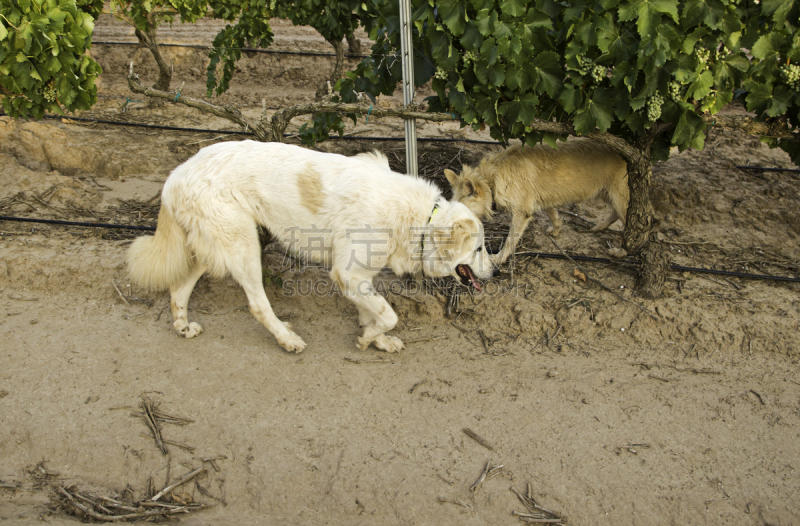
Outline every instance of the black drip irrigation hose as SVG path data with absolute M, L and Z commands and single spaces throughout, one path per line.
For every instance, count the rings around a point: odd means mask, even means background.
M 88 122 L 125 126 L 138 127 L 176 131 L 196 132 L 238 135 L 255 135 L 251 132 L 226 130 L 213 130 L 197 128 L 177 127 L 172 126 L 137 123 L 122 121 L 112 121 L 99 119 L 50 115 L 45 115 L 44 118 L 49 119 L 59 120 L 63 118 L 75 121 Z M 0 116 L 4 116 L 7 114 L 3 113 Z
M 193 132 L 219 134 L 255 136 L 254 132 L 244 131 L 220 130 L 196 128 L 191 128 L 148 124 L 123 121 L 114 121 L 90 118 L 50 115 L 44 115 L 45 119 L 59 120 L 63 118 L 75 121 L 96 123 L 113 125 L 137 127 L 175 131 Z M 341 136 L 335 135 L 330 135 L 329 140 L 351 140 L 395 142 L 400 142 L 405 141 L 405 137 L 363 136 L 345 135 Z M 418 137 L 417 141 L 421 142 L 440 143 L 464 143 L 477 144 L 498 145 L 501 143 L 494 141 L 468 139 L 446 138 L 432 138 Z M 293 137 L 296 135 L 288 134 L 284 134 L 284 137 Z M 0 112 L 0 117 L 8 115 L 4 112 Z
M 714 274 L 724 276 L 752 279 L 769 280 L 796 283 L 800 283 L 800 278 L 796 278 L 781 276 L 754 274 L 718 270 L 683 266 L 671 264 L 670 269 L 676 271 Z M 528 256 L 552 259 L 572 260 L 598 263 L 615 264 L 624 264 L 638 267 L 638 263 L 630 260 L 612 260 L 607 258 L 603 258 L 584 256 L 566 256 L 562 254 L 552 254 L 533 252 L 516 253 L 515 256 Z
M 57 220 L 38 219 L 32 218 L 26 218 L 7 216 L 0 216 L 0 221 L 8 221 L 25 222 L 69 226 L 92 227 L 115 229 L 124 229 L 148 231 L 155 231 L 156 227 L 129 225 L 123 225 L 103 223 L 92 223 Z
M 156 227 L 99 223 L 93 223 L 27 218 L 8 216 L 0 216 L 0 221 L 9 221 L 39 223 L 55 225 L 88 227 L 93 228 L 125 229 L 147 231 L 155 231 Z M 687 272 L 706 273 L 734 277 L 753 279 L 800 283 L 800 278 L 754 274 L 682 266 L 678 265 L 670 265 L 671 270 Z M 562 254 L 556 254 L 533 252 L 516 253 L 515 256 L 528 256 L 555 259 L 580 261 L 611 264 L 616 263 L 637 266 L 636 262 L 625 260 L 614 260 L 603 258 L 575 255 L 568 257 Z
M 336 53 L 326 52 L 300 51 L 293 51 L 277 50 L 254 48 L 242 48 L 224 47 L 216 48 L 213 46 L 185 44 L 167 44 L 159 43 L 158 47 L 177 47 L 199 49 L 219 49 L 238 50 L 246 52 L 251 52 L 269 54 L 279 54 L 309 56 L 316 56 L 335 57 Z M 141 46 L 139 42 L 98 41 L 97 41 L 93 41 L 92 44 L 109 45 L 118 45 Z M 366 54 L 359 54 L 347 53 L 343 56 L 354 58 L 367 58 L 373 56 Z
M 255 135 L 251 132 L 227 130 L 212 130 L 196 128 L 178 127 L 162 125 L 158 125 L 139 123 L 135 123 L 124 121 L 111 121 L 99 119 L 72 117 L 65 117 L 71 120 L 116 125 L 147 128 L 160 129 L 174 131 L 178 131 L 199 132 L 221 134 L 240 135 Z M 61 117 L 48 115 L 44 118 L 58 119 Z
M 800 169 L 786 168 L 775 168 L 756 166 L 752 166 L 748 165 L 744 166 L 738 166 L 738 165 L 734 167 L 741 169 L 761 171 L 768 172 L 783 172 L 800 173 Z

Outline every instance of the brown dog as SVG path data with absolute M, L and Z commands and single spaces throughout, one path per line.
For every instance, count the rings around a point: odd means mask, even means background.
M 494 256 L 495 263 L 504 263 L 514 251 L 533 214 L 543 208 L 554 226 L 547 231 L 557 237 L 562 224 L 555 207 L 580 202 L 599 196 L 612 206 L 613 210 L 606 220 L 595 226 L 592 231 L 604 230 L 618 219 L 625 220 L 629 198 L 626 163 L 613 149 L 591 140 L 575 140 L 561 144 L 556 148 L 540 145 L 534 147 L 514 146 L 483 159 L 477 167 L 464 166 L 460 175 L 446 168 L 445 174 L 453 190 L 453 200 L 462 202 L 480 218 L 492 217 L 493 204 L 500 210 L 512 211 L 512 220 L 509 233 L 500 253 Z

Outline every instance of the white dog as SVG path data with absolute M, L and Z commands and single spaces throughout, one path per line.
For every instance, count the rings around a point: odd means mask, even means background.
M 387 159 L 377 151 L 352 157 L 313 151 L 287 144 L 244 141 L 220 143 L 203 149 L 172 172 L 164 184 L 156 234 L 135 240 L 126 256 L 131 281 L 149 289 L 170 289 L 175 331 L 188 338 L 199 335 L 203 327 L 187 318 L 188 299 L 197 281 L 206 271 L 217 278 L 229 274 L 245 289 L 251 312 L 274 336 L 287 351 L 301 352 L 307 344 L 274 314 L 263 288 L 258 225 L 264 226 L 293 254 L 330 265 L 333 282 L 357 307 L 363 331 L 357 346 L 364 351 L 371 343 L 386 352 L 397 352 L 403 348 L 402 340 L 386 334 L 399 320 L 387 301 L 374 290 L 372 279 L 383 268 L 389 266 L 396 274 L 419 273 L 433 277 L 456 276 L 464 283 L 480 288 L 476 278 L 489 279 L 493 269 L 484 247 L 483 225 L 465 205 L 446 201 L 431 182 L 390 171 Z

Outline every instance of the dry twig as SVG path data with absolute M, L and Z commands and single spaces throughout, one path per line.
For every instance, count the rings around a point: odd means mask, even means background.
M 155 502 L 159 500 L 162 496 L 168 493 L 177 487 L 187 482 L 198 475 L 207 471 L 206 467 L 201 467 L 189 473 L 180 479 L 176 482 L 166 487 L 160 491 L 154 496 L 150 500 L 151 502 Z
M 484 447 L 491 451 L 495 450 L 492 445 L 491 445 L 484 439 L 475 433 L 475 432 L 468 428 L 463 428 L 462 431 L 468 436 Z
M 438 497 L 438 501 L 441 503 L 449 503 L 458 505 L 464 507 L 468 509 L 473 509 L 470 505 L 457 500 L 448 499 L 443 497 Z
M 142 398 L 142 407 L 144 415 L 144 420 L 150 429 L 156 442 L 164 455 L 168 454 L 169 452 L 162 439 L 160 429 L 156 420 L 152 412 L 152 402 L 147 398 Z
M 490 468 L 490 460 L 487 460 L 486 464 L 482 472 L 477 480 L 473 484 L 470 488 L 470 491 L 473 492 L 477 490 L 480 485 L 484 482 L 489 472 Z
M 529 513 L 512 512 L 512 514 L 519 517 L 525 522 L 535 522 L 561 524 L 566 520 L 558 514 L 539 505 L 532 495 L 531 485 L 528 483 L 526 496 L 521 494 L 512 486 L 510 490 L 516 494 L 518 498 L 528 510 Z

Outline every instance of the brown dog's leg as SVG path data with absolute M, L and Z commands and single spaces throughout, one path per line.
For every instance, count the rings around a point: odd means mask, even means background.
M 553 226 L 546 231 L 553 237 L 557 237 L 560 233 L 562 226 L 562 222 L 556 209 L 557 208 L 547 208 L 545 211 L 549 218 Z
M 616 210 L 613 210 L 611 214 L 603 221 L 591 229 L 591 231 L 599 231 L 604 230 L 612 224 L 618 219 L 620 218 Z
M 512 255 L 527 226 L 531 219 L 531 215 L 514 211 L 512 213 L 512 220 L 508 236 L 501 249 L 500 253 L 492 256 L 492 261 L 497 264 L 502 264 Z
M 626 220 L 626 216 L 629 200 L 629 190 L 626 177 L 620 177 L 608 188 L 606 202 L 611 205 L 613 212 L 608 218 L 593 228 L 592 231 L 597 231 L 606 229 L 618 219 L 622 220 L 623 224 Z

